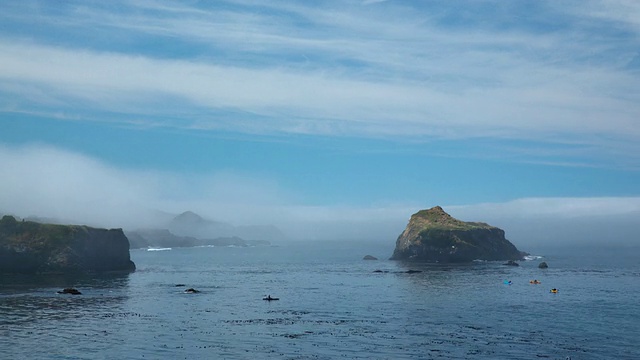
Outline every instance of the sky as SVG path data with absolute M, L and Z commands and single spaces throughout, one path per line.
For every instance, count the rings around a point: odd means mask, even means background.
M 0 2 L 0 165 L 0 213 L 56 218 L 108 227 L 153 226 L 159 215 L 194 211 L 206 218 L 238 224 L 274 224 L 294 239 L 371 239 L 394 242 L 413 212 L 438 205 L 465 221 L 484 221 L 503 228 L 514 243 L 533 244 L 580 237 L 592 242 L 625 241 L 640 244 L 631 230 L 640 224 L 640 2 L 632 0 L 528 1 L 250 1 L 52 1 L 25 0 Z

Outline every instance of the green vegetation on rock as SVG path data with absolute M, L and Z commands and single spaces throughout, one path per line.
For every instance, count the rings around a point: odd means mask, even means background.
M 514 247 L 504 236 L 504 231 L 500 229 L 481 222 L 466 222 L 453 218 L 439 206 L 426 210 L 422 210 L 412 215 L 408 225 L 398 238 L 392 259 L 415 260 L 433 262 L 468 262 L 476 259 L 489 260 L 514 260 L 522 258 L 523 254 Z
M 13 216 L 4 216 L 0 221 L 0 272 L 53 272 L 102 271 L 132 271 L 136 267 L 130 259 L 128 240 L 121 229 L 99 229 L 85 226 L 45 224 L 31 221 L 17 221 Z

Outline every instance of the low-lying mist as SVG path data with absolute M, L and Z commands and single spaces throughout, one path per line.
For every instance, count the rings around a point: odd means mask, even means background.
M 15 215 L 22 218 L 33 216 L 65 223 L 83 224 L 100 227 L 134 229 L 163 227 L 169 219 L 185 211 L 193 211 L 207 220 L 225 222 L 235 226 L 254 225 L 272 225 L 280 229 L 289 240 L 320 240 L 345 239 L 393 243 L 406 225 L 411 215 L 419 210 L 440 205 L 453 216 L 465 221 L 481 221 L 504 229 L 509 240 L 522 250 L 543 246 L 581 244 L 640 245 L 636 229 L 640 221 L 640 198 L 547 198 L 521 199 L 503 203 L 459 205 L 435 204 L 400 204 L 381 206 L 313 206 L 296 202 L 296 195 L 278 186 L 276 181 L 230 172 L 219 172 L 203 174 L 180 174 L 147 169 L 118 168 L 85 155 L 42 145 L 15 147 L 0 146 L 1 177 L 0 198 L 0 213 Z

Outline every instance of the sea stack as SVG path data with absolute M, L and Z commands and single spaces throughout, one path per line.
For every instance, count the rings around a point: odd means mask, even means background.
M 466 222 L 453 218 L 439 206 L 426 210 L 422 210 L 412 215 L 406 228 L 398 238 L 391 260 L 406 260 L 445 263 L 455 263 L 470 262 L 474 260 L 501 261 L 510 260 L 521 260 L 526 253 L 520 252 L 511 242 L 506 239 L 504 230 L 481 222 Z

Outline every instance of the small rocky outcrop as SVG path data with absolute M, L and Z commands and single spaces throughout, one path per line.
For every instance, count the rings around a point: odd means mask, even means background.
M 66 294 L 77 295 L 81 295 L 82 293 L 78 290 L 75 288 L 64 288 L 64 289 L 57 292 L 59 294 Z
M 437 206 L 427 210 L 422 210 L 412 215 L 408 225 L 398 238 L 391 260 L 409 260 L 429 262 L 452 263 L 470 262 L 474 260 L 503 261 L 508 260 L 521 260 L 526 253 L 521 252 L 510 242 L 505 237 L 504 230 L 479 222 L 464 222 L 450 216 L 441 207 Z
M 510 260 L 508 261 L 506 261 L 508 262 L 503 264 L 503 265 L 510 266 L 519 266 L 519 265 L 516 261 Z
M 128 272 L 135 270 L 135 264 L 130 260 L 129 241 L 121 229 L 102 229 L 85 226 L 44 224 L 31 221 L 17 221 L 13 216 L 4 216 L 0 221 L 0 273 L 54 273 L 119 271 Z
M 538 265 L 538 268 L 543 269 L 544 269 L 548 268 L 548 264 L 546 262 L 542 262 Z
M 363 260 L 377 260 L 379 259 L 371 255 L 365 255 L 363 258 Z

